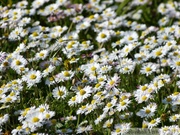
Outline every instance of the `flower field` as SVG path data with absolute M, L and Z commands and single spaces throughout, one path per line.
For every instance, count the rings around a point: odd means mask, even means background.
M 74 134 L 97 135 L 115 135 L 130 134 L 129 131 L 133 129 L 144 129 L 150 131 L 157 129 L 157 134 L 164 135 L 180 135 L 180 2 L 177 0 L 31 0 L 25 0 L 21 1 L 17 0 L 3 0 L 0 3 L 0 110 L 0 135 L 70 135 Z

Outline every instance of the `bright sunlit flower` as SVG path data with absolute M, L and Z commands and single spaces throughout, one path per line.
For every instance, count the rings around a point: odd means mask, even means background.
M 53 89 L 53 93 L 52 93 L 54 98 L 58 99 L 62 98 L 63 100 L 67 95 L 68 93 L 66 87 L 62 86 L 58 87 L 57 87 Z
M 28 87 L 29 87 L 29 88 L 38 83 L 42 81 L 41 80 L 42 76 L 40 71 L 30 70 L 29 72 L 22 76 L 22 80 L 26 82 Z

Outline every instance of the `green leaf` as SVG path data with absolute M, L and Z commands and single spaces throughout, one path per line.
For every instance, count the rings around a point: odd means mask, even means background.
M 119 15 L 123 13 L 122 12 L 123 8 L 132 0 L 124 0 L 119 6 L 117 10 L 117 14 Z

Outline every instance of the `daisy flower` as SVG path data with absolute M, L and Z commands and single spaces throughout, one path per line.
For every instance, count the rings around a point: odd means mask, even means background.
M 111 101 L 112 102 L 108 102 L 104 108 L 103 109 L 103 110 L 105 113 L 109 111 L 111 109 L 116 105 L 116 103 Z
M 169 64 L 171 68 L 175 70 L 180 71 L 180 59 L 178 58 L 176 58 L 172 60 L 169 60 Z
M 13 57 L 11 64 L 11 68 L 15 70 L 18 70 L 19 68 L 23 66 L 23 68 L 26 64 L 27 66 L 27 60 L 23 57 L 21 55 L 17 55 Z
M 30 70 L 29 72 L 22 76 L 22 80 L 26 82 L 28 87 L 29 87 L 29 88 L 38 83 L 42 81 L 41 80 L 42 76 L 40 71 Z
M 167 51 L 167 49 L 163 47 L 159 47 L 155 49 L 151 52 L 151 54 L 150 55 L 154 58 L 162 58 L 166 55 Z
M 1 115 L 0 118 L 0 126 L 1 126 L 9 120 L 9 114 L 4 114 L 6 115 Z
M 116 74 L 114 76 L 108 79 L 106 85 L 108 89 L 110 89 L 117 86 L 120 81 L 120 77 Z
M 71 97 L 72 98 L 68 101 L 68 105 L 70 106 L 77 105 L 75 104 L 79 103 L 79 101 L 77 97 L 78 96 L 75 96 Z
M 151 117 L 155 115 L 154 112 L 156 111 L 157 107 L 158 106 L 154 103 L 149 104 L 147 107 L 143 107 L 143 109 L 142 109 L 136 113 L 136 115 L 141 117 L 142 118 L 146 117 L 148 117 L 146 118 Z
M 157 119 L 152 119 L 148 124 L 148 128 L 150 128 L 150 129 L 155 127 L 161 122 L 160 118 L 155 118 Z
M 114 119 L 109 119 L 103 124 L 103 128 L 110 128 L 112 126 L 113 120 Z
M 51 73 L 55 70 L 55 66 L 49 65 L 49 67 L 48 67 L 42 72 L 42 76 L 45 77 Z
M 152 73 L 156 71 L 158 66 L 156 64 L 152 63 L 148 62 L 150 63 L 143 63 L 142 65 L 142 69 L 141 67 L 140 73 L 145 74 L 147 75 L 145 76 L 148 76 L 152 74 Z
M 62 73 L 57 74 L 56 79 L 57 82 L 66 81 L 71 79 L 74 75 L 75 74 L 74 71 L 68 70 L 70 71 L 66 70 L 64 71 L 60 72 Z
M 107 115 L 104 111 L 103 114 L 99 115 L 95 121 L 94 120 L 95 125 L 97 125 L 105 118 L 106 118 Z
M 120 111 L 124 111 L 126 108 L 127 110 L 127 108 L 131 102 L 129 99 L 123 99 L 125 100 L 120 99 L 119 103 L 118 103 L 116 108 L 120 113 Z
M 83 132 L 87 133 L 92 130 L 92 125 L 87 125 L 89 126 L 78 126 L 76 133 L 79 134 L 83 133 Z
M 40 52 L 36 53 L 35 57 L 37 60 L 42 59 L 43 60 L 47 57 L 49 53 L 48 50 L 41 50 Z
M 171 135 L 172 132 L 170 130 L 168 126 L 164 126 L 162 127 L 157 131 L 159 131 L 159 135 Z
M 110 31 L 108 30 L 103 30 L 102 32 L 98 33 L 97 38 L 96 37 L 97 42 L 102 43 L 104 43 L 110 39 L 111 35 Z
M 111 133 L 111 135 L 118 135 L 125 134 L 130 130 L 131 124 L 129 123 L 123 123 L 121 124 L 115 124 L 114 128 L 115 128 Z
M 67 95 L 68 93 L 66 87 L 62 86 L 58 86 L 60 87 L 57 87 L 53 89 L 53 93 L 52 94 L 54 98 L 58 99 L 62 98 L 63 100 Z
M 122 40 L 123 43 L 127 44 L 132 43 L 138 41 L 138 37 L 139 37 L 137 33 L 134 31 L 129 31 L 124 33 L 124 38 Z
M 152 96 L 152 95 L 147 92 L 143 93 L 137 93 L 134 95 L 137 102 L 140 103 L 148 101 Z
M 87 106 L 86 105 L 82 105 L 76 112 L 76 114 L 84 114 L 87 110 Z
M 170 122 L 175 122 L 179 120 L 180 118 L 180 114 L 177 114 L 170 116 L 169 119 Z
M 93 90 L 91 86 L 85 86 L 84 88 L 80 89 L 77 93 L 77 98 L 79 101 L 78 102 L 80 103 L 85 99 L 90 96 L 92 95 L 90 94 L 94 91 L 91 90 Z

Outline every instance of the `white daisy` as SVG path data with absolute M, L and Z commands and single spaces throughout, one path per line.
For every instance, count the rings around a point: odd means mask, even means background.
M 29 87 L 29 88 L 38 83 L 41 82 L 41 78 L 42 76 L 40 71 L 30 70 L 29 72 L 22 76 L 22 80 L 26 82 L 28 87 Z
M 62 86 L 58 86 L 60 87 L 57 87 L 53 89 L 53 93 L 52 94 L 54 98 L 58 99 L 62 98 L 63 100 L 67 95 L 68 93 L 66 87 Z
M 148 117 L 146 118 L 151 117 L 155 115 L 154 112 L 156 111 L 157 107 L 158 106 L 154 103 L 149 104 L 147 107 L 143 107 L 143 109 L 142 109 L 135 114 L 139 116 L 142 118 L 146 117 Z

